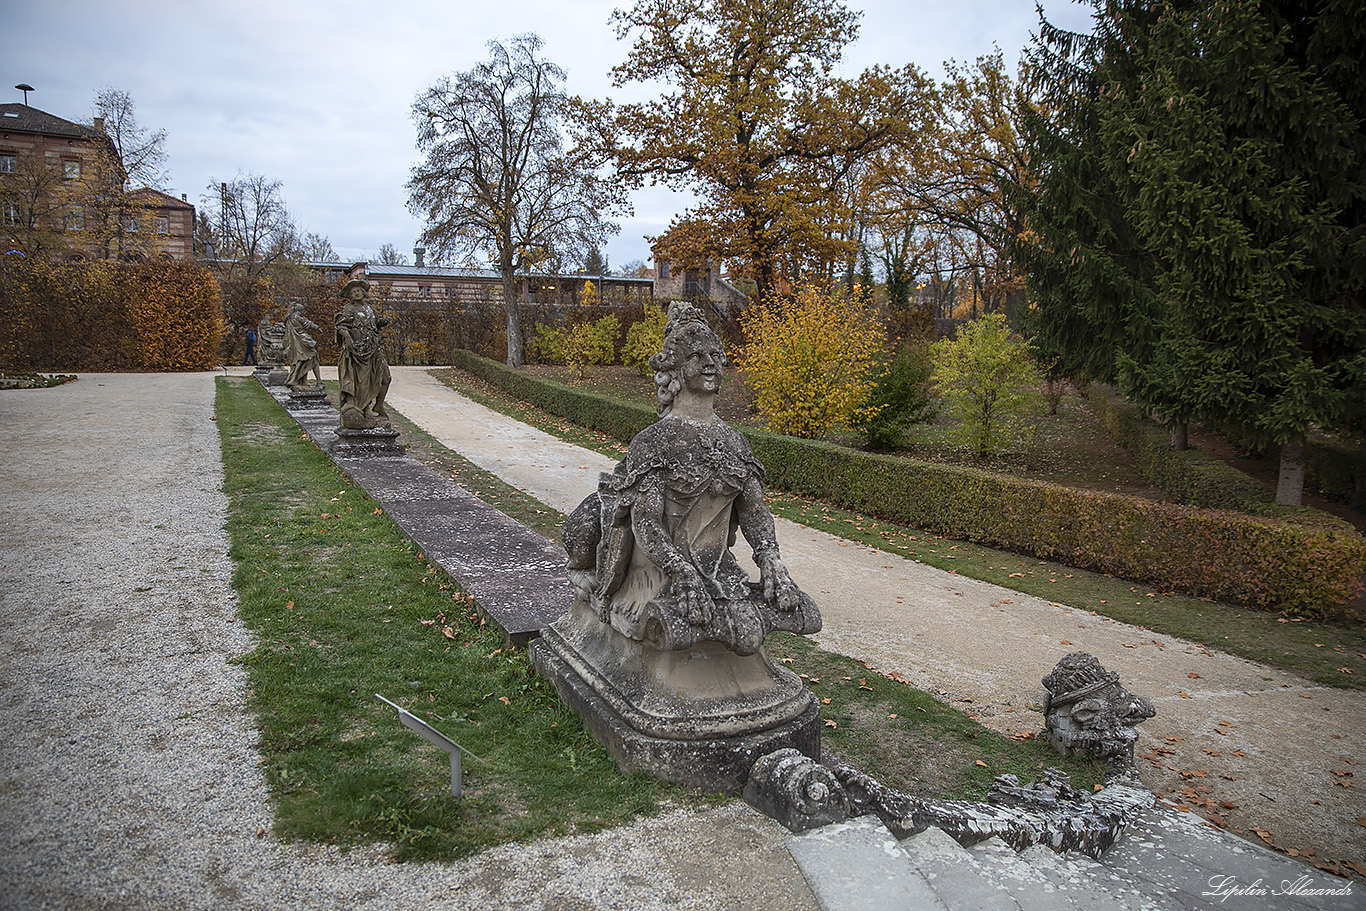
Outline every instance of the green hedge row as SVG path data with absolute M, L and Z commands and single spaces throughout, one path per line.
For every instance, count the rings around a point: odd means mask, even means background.
M 1213 457 L 1193 449 L 1180 452 L 1171 449 L 1168 432 L 1119 395 L 1108 385 L 1091 383 L 1083 393 L 1097 416 L 1119 443 L 1132 454 L 1144 475 L 1176 501 L 1211 508 L 1227 508 L 1255 514 L 1283 517 L 1295 515 L 1297 508 L 1275 506 L 1275 490 Z M 1366 454 L 1329 440 L 1311 438 L 1307 443 L 1308 468 L 1306 482 L 1329 498 L 1350 501 L 1357 495 L 1358 478 L 1366 477 Z
M 1168 430 L 1155 422 L 1105 384 L 1090 383 L 1083 392 L 1094 413 L 1118 443 L 1131 453 L 1142 475 L 1177 502 L 1200 507 L 1235 510 L 1261 515 L 1288 516 L 1294 512 L 1293 508 L 1276 506 L 1274 490 L 1212 456 L 1196 449 L 1172 450 Z
M 1139 498 L 1079 490 L 977 470 L 876 454 L 743 428 L 765 468 L 771 486 L 951 537 L 1003 548 L 1134 579 L 1149 581 L 1189 594 L 1312 617 L 1339 615 L 1359 592 L 1366 565 L 1366 540 L 1346 523 L 1314 513 L 1314 524 L 1150 501 Z M 653 410 L 533 377 L 462 351 L 455 364 L 523 400 L 587 427 L 627 440 L 656 419 Z

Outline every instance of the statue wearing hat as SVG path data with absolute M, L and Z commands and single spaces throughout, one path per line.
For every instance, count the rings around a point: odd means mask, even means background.
M 338 364 L 341 423 L 342 428 L 361 430 L 388 425 L 384 401 L 391 379 L 379 330 L 389 323 L 389 318 L 377 316 L 367 298 L 368 282 L 357 279 L 348 282 L 339 293 L 346 303 L 335 319 L 336 340 L 341 349 Z

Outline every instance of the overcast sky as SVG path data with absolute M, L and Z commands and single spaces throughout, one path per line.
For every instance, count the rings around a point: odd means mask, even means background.
M 170 189 L 199 206 L 208 186 L 252 171 L 282 182 L 287 204 L 300 230 L 324 234 L 344 260 L 366 259 L 387 242 L 409 255 L 424 225 L 407 212 L 405 183 L 418 156 L 410 110 L 414 97 L 444 74 L 468 69 L 487 56 L 486 43 L 531 31 L 545 39 L 544 55 L 568 71 L 567 92 L 593 98 L 615 97 L 607 73 L 629 50 L 607 24 L 611 11 L 626 0 L 513 0 L 373 3 L 350 0 L 59 0 L 5 0 L 5 52 L 0 67 L 0 101 L 23 101 L 16 83 L 30 83 L 29 105 L 75 122 L 89 120 L 97 91 L 110 86 L 130 93 L 141 125 L 166 130 Z M 842 69 L 849 77 L 874 64 L 914 64 L 937 77 L 944 59 L 972 60 L 999 45 L 1011 67 L 1038 27 L 1034 0 L 856 0 L 847 5 L 862 12 L 860 38 L 845 51 Z M 662 190 L 637 193 L 634 213 L 606 249 L 613 267 L 650 256 L 643 236 L 660 233 L 687 202 Z M 1050 22 L 1088 31 L 1090 10 L 1069 0 L 1042 0 Z

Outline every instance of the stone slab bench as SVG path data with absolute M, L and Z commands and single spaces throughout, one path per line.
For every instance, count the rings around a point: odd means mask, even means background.
M 290 392 L 285 386 L 265 387 L 321 449 L 386 512 L 426 556 L 459 583 L 489 620 L 498 625 L 512 643 L 523 646 L 567 611 L 573 598 L 565 571 L 567 555 L 561 546 L 540 536 L 420 462 L 405 455 L 352 455 L 335 453 L 340 421 L 338 411 L 330 406 L 290 407 Z

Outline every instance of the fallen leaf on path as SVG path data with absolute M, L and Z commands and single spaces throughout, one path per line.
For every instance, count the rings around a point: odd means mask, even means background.
M 1201 679 L 1201 675 L 1197 673 L 1188 673 L 1188 678 L 1193 679 Z
M 1061 640 L 1060 644 L 1069 646 L 1073 644 L 1070 640 Z

